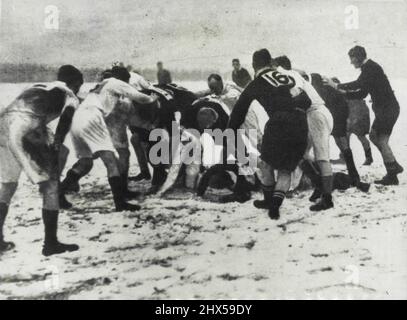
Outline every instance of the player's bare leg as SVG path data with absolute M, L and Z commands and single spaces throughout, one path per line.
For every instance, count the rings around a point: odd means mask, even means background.
M 17 189 L 18 183 L 2 183 L 0 190 L 0 252 L 3 252 L 11 250 L 15 248 L 15 244 L 11 242 L 4 241 L 4 227 L 5 221 L 9 211 L 9 205 L 11 200 Z
M 321 180 L 320 184 L 321 200 L 310 208 L 311 211 L 320 211 L 327 210 L 334 207 L 332 198 L 333 182 L 333 176 L 332 167 L 329 161 L 317 161 L 318 166 L 321 174 Z
M 275 183 L 274 169 L 270 165 L 260 159 L 258 165 L 259 168 L 258 177 L 261 183 L 261 187 L 264 195 L 264 200 L 258 200 L 254 201 L 254 206 L 259 209 L 269 209 L 274 190 L 276 181 Z
M 291 185 L 291 172 L 287 170 L 278 170 L 278 176 L 274 191 L 270 201 L 269 210 L 269 217 L 273 220 L 278 220 L 280 217 L 280 208 L 282 204 Z
M 374 130 L 372 130 L 370 137 L 373 144 L 378 148 L 381 153 L 387 172 L 386 176 L 383 179 L 375 181 L 376 184 L 387 185 L 398 185 L 399 181 L 397 175 L 404 171 L 403 167 L 398 163 L 389 144 L 390 134 L 379 134 Z
M 357 136 L 358 139 L 361 143 L 363 147 L 365 154 L 365 161 L 363 165 L 365 166 L 369 166 L 373 163 L 373 159 L 371 147 L 370 142 L 366 136 Z
M 130 204 L 125 201 L 125 190 L 123 189 L 123 185 L 122 180 L 118 166 L 117 158 L 116 158 L 114 153 L 110 151 L 102 151 L 97 154 L 103 162 L 107 170 L 108 178 L 117 212 L 128 211 L 137 211 L 141 209 L 141 207 L 137 205 Z
M 79 246 L 72 244 L 64 244 L 58 241 L 57 234 L 58 225 L 59 207 L 58 180 L 50 180 L 40 184 L 40 191 L 43 196 L 43 207 L 42 214 L 44 226 L 45 234 L 44 244 L 42 252 L 44 256 L 49 256 L 62 253 L 69 252 L 73 252 L 79 250 Z

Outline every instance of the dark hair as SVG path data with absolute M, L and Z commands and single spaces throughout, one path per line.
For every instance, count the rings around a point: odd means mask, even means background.
M 268 66 L 270 66 L 272 63 L 272 58 L 270 52 L 266 49 L 262 49 L 257 51 L 253 54 L 253 66 L 256 68 L 262 68 Z
M 323 80 L 321 75 L 317 73 L 312 73 L 311 76 L 311 82 L 313 86 L 319 88 L 323 86 Z
M 208 78 L 208 82 L 212 80 L 212 79 L 218 81 L 222 81 L 222 77 L 220 75 L 216 74 L 211 74 Z
M 284 56 L 280 56 L 276 58 L 275 57 L 275 61 L 278 65 L 287 70 L 291 70 L 292 68 L 291 62 L 289 58 L 287 56 L 283 55 Z
M 348 52 L 349 57 L 353 57 L 358 59 L 359 61 L 363 61 L 367 58 L 367 54 L 365 48 L 360 46 L 356 46 L 351 49 L 350 48 L 349 54 Z
M 101 75 L 101 77 L 103 80 L 108 79 L 113 77 L 113 74 L 111 69 L 106 69 L 108 70 L 103 71 Z
M 128 70 L 124 67 L 114 66 L 111 71 L 113 77 L 117 79 L 125 82 L 128 83 L 131 77 L 131 76 Z
M 233 59 L 232 62 L 233 63 L 239 63 L 240 65 L 240 60 L 236 58 L 237 59 Z
M 59 68 L 57 76 L 57 80 L 63 82 L 64 82 L 68 85 L 72 84 L 76 82 L 81 82 L 82 85 L 84 83 L 83 74 L 75 67 L 71 65 L 64 65 Z

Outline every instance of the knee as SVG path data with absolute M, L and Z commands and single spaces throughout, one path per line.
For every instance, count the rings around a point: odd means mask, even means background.
M 43 208 L 47 210 L 56 211 L 60 210 L 59 209 L 59 202 L 58 185 L 58 181 L 52 180 L 50 180 L 40 184 L 40 191 L 43 196 Z
M 376 133 L 375 132 L 371 132 L 369 136 L 369 137 L 371 141 L 371 142 L 377 146 L 379 145 L 379 139 Z
M 1 184 L 0 193 L 0 203 L 4 203 L 8 205 L 10 204 L 11 200 L 17 189 L 18 185 L 18 183 L 14 182 L 12 183 L 3 183 Z
M 76 172 L 81 175 L 87 175 L 93 168 L 93 164 L 94 166 L 93 160 L 89 158 L 82 158 L 76 163 L 73 169 Z
M 118 149 L 117 150 L 117 151 L 121 160 L 128 161 L 130 158 L 130 153 L 129 149 L 125 148 L 120 148 Z

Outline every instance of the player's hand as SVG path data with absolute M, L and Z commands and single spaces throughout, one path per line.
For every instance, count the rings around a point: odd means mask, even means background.
M 150 95 L 153 100 L 153 103 L 157 102 L 159 99 L 159 95 L 155 93 L 151 93 L 151 95 Z

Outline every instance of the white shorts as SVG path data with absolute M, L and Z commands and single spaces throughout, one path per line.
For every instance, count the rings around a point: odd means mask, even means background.
M 329 110 L 325 107 L 320 106 L 307 111 L 307 117 L 309 129 L 309 146 L 306 153 L 307 157 L 312 147 L 313 149 L 316 162 L 317 161 L 330 161 L 330 138 L 333 128 L 333 119 L 332 115 Z
M 3 183 L 17 183 L 23 170 L 32 183 L 37 184 L 48 181 L 57 170 L 57 163 L 52 162 L 53 155 L 49 147 L 53 141 L 53 134 L 39 119 L 24 113 L 16 113 L 4 114 L 0 119 L 0 181 Z M 31 151 L 24 147 L 24 139 L 27 138 L 27 134 L 33 134 L 35 140 L 31 139 L 32 144 Z
M 73 118 L 71 129 L 72 142 L 78 158 L 92 158 L 97 153 L 103 151 L 110 151 L 115 153 L 116 150 L 113 144 L 111 136 L 104 119 L 103 114 L 96 106 L 81 106 L 76 112 Z

